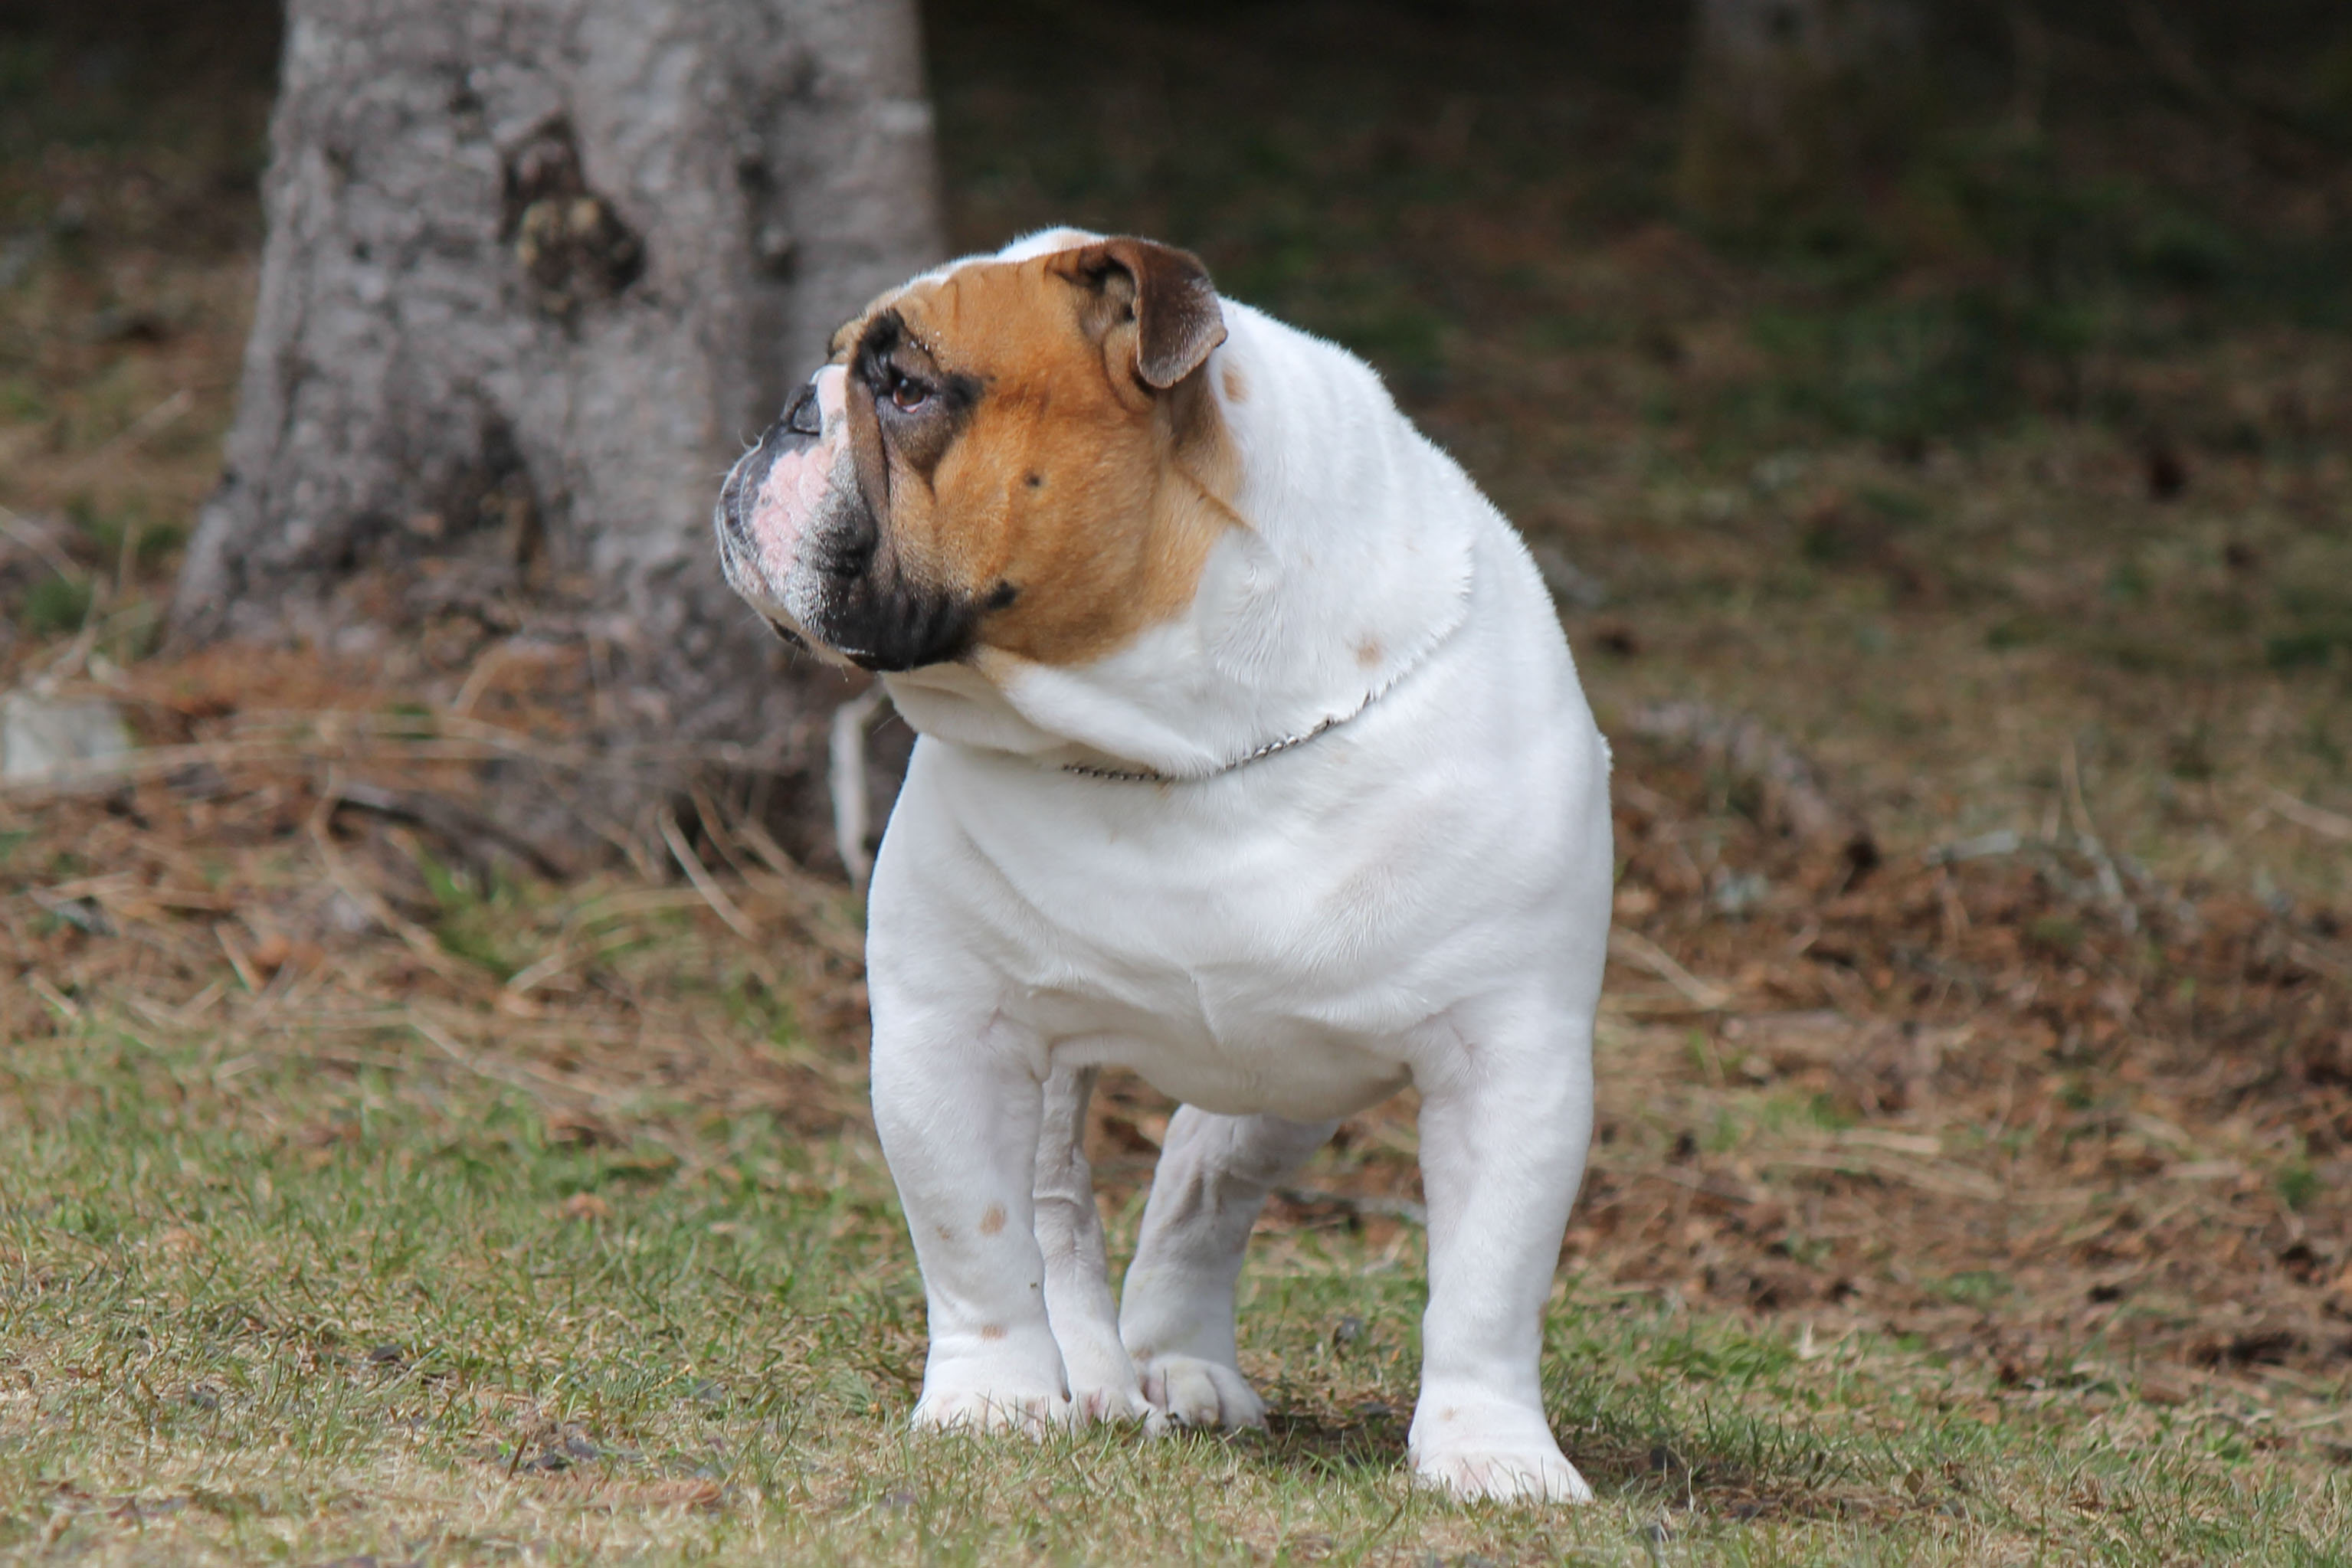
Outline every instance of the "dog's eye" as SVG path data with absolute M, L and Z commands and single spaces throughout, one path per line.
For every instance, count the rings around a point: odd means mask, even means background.
M 926 383 L 894 371 L 891 375 L 889 393 L 893 404 L 902 411 L 910 412 L 919 408 L 928 402 L 931 394 L 931 389 Z

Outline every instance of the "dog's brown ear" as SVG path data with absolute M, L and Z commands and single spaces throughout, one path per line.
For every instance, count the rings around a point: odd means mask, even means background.
M 1158 390 L 1171 388 L 1193 371 L 1227 336 L 1219 302 L 1204 265 L 1191 253 L 1150 240 L 1123 235 L 1087 246 L 1075 257 L 1077 274 L 1098 291 L 1108 310 L 1104 330 L 1131 317 L 1137 326 L 1136 373 L 1144 383 Z

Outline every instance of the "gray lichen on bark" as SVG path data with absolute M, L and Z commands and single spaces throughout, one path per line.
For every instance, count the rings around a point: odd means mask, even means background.
M 722 471 L 822 351 L 827 332 L 872 294 L 937 257 L 940 236 L 912 0 L 292 0 L 264 201 L 268 223 L 258 300 L 222 485 L 202 513 L 173 610 L 183 643 L 236 636 L 361 646 L 370 626 L 497 598 L 563 633 L 594 637 L 641 723 L 682 744 L 725 740 L 780 762 L 803 759 L 823 728 L 803 686 L 773 672 L 765 633 L 723 587 L 709 549 L 709 509 Z

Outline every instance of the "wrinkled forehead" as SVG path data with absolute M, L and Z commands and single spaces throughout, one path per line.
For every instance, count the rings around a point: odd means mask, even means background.
M 1081 291 L 1073 286 L 1076 248 L 1066 247 L 1010 259 L 993 257 L 968 260 L 920 277 L 880 297 L 835 333 L 831 347 L 834 361 L 846 361 L 879 319 L 895 316 L 908 336 L 944 365 L 970 369 L 1010 365 L 1080 342 Z

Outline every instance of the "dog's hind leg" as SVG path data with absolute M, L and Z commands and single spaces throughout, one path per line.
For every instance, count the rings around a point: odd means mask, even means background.
M 1249 1234 L 1271 1188 L 1330 1137 L 1337 1121 L 1302 1123 L 1269 1115 L 1227 1116 L 1182 1106 L 1171 1120 L 1145 1211 L 1137 1253 L 1126 1277 L 1118 1328 L 1150 1403 L 1181 1426 L 1236 1427 L 1264 1425 L 1265 1405 L 1237 1367 L 1235 1290 Z
M 1044 1290 L 1048 1318 L 1066 1369 L 1075 1419 L 1142 1419 L 1154 1427 L 1162 1420 L 1144 1398 L 1134 1364 L 1120 1340 L 1116 1309 L 1108 1281 L 1106 1250 L 1088 1163 L 1083 1150 L 1087 1110 L 1097 1078 L 1097 1069 L 1055 1066 L 1045 1085 L 1034 1186 L 1034 1229 L 1045 1264 Z

